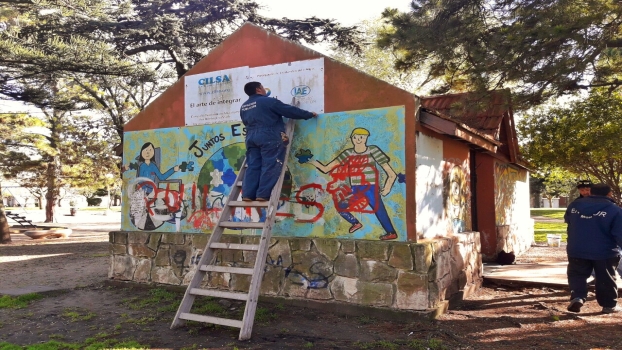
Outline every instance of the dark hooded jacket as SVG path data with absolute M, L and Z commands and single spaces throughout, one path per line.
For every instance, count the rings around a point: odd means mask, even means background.
M 613 258 L 619 255 L 617 247 L 622 244 L 622 209 L 617 206 L 611 199 L 605 196 L 590 196 L 573 201 L 567 209 L 564 217 L 565 221 L 568 225 L 568 242 L 567 249 L 568 257 L 592 260 L 601 260 Z
M 292 119 L 309 119 L 314 117 L 313 113 L 301 109 L 294 106 L 288 105 L 283 103 L 279 100 L 258 94 L 254 94 L 241 106 L 240 113 L 242 121 L 246 128 L 247 132 L 251 132 L 263 129 L 271 129 L 276 131 L 278 136 L 280 132 L 285 132 L 285 125 L 282 119 L 283 116 Z

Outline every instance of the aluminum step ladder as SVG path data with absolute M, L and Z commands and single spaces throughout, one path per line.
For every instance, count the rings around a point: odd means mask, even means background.
M 10 218 L 18 223 L 23 227 L 31 227 L 33 228 L 37 226 L 33 224 L 31 220 L 27 219 L 26 217 L 10 211 L 5 211 L 5 216 L 9 218 Z
M 244 340 L 250 339 L 269 245 L 282 186 L 288 157 L 291 146 L 294 126 L 293 120 L 289 119 L 286 125 L 286 134 L 290 141 L 287 146 L 283 168 L 269 200 L 264 202 L 255 201 L 249 202 L 236 200 L 240 197 L 242 183 L 247 169 L 245 159 L 239 172 L 226 204 L 200 259 L 197 270 L 189 284 L 178 310 L 170 328 L 175 328 L 183 325 L 185 321 L 194 321 L 240 328 L 239 339 Z M 229 319 L 190 313 L 191 308 L 196 296 L 205 296 L 246 301 L 246 306 L 242 320 Z M 208 272 L 215 272 L 250 275 L 252 276 L 248 293 L 221 291 L 223 290 L 199 288 Z M 257 251 L 254 268 L 245 268 L 213 265 L 213 260 L 217 249 Z M 261 229 L 262 233 L 258 244 L 237 244 L 220 242 L 224 229 Z M 265 222 L 236 222 L 230 221 L 236 208 L 247 208 L 249 207 L 266 209 Z

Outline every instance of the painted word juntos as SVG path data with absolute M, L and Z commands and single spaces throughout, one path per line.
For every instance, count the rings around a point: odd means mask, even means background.
M 198 80 L 198 84 L 202 86 L 207 85 L 223 83 L 229 83 L 231 82 L 231 78 L 230 76 L 225 74 L 225 75 L 202 78 Z
M 207 151 L 215 145 L 225 140 L 224 134 L 220 134 L 213 137 L 206 141 L 203 145 L 199 147 L 198 142 L 199 144 L 199 140 L 195 140 L 190 146 L 188 149 L 190 151 L 194 149 L 195 150 L 194 155 L 198 158 L 203 156 L 204 154 L 203 150 Z

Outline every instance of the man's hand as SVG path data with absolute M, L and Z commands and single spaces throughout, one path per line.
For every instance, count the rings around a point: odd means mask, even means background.
M 175 167 L 174 165 L 174 170 L 175 172 L 179 172 L 180 168 L 177 164 Z
M 319 115 L 315 112 L 312 112 L 313 116 L 313 117 L 317 117 Z

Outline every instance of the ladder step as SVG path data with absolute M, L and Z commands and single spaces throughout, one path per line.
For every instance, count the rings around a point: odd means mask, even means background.
M 219 223 L 221 224 L 219 225 L 224 228 L 230 228 L 249 229 L 260 229 L 264 227 L 264 223 L 262 222 L 232 222 L 227 221 Z
M 214 324 L 227 326 L 239 328 L 242 328 L 243 324 L 243 321 L 239 320 L 228 319 L 216 317 L 187 313 L 181 313 L 178 318 L 185 320 L 201 322 Z
M 269 201 L 231 201 L 227 203 L 230 204 L 228 205 L 235 207 L 266 207 L 266 209 L 269 205 Z
M 201 271 L 220 272 L 225 273 L 244 274 L 248 275 L 252 275 L 254 270 L 253 268 L 243 268 L 226 266 L 206 265 L 202 265 L 200 268 Z
M 258 251 L 259 249 L 259 245 L 244 244 L 228 243 L 212 243 L 209 248 L 216 249 L 224 249 L 239 250 Z
M 235 184 L 240 187 L 241 187 L 243 183 L 243 181 L 239 181 Z
M 231 299 L 244 301 L 248 300 L 248 294 L 239 292 L 230 292 L 218 290 L 210 289 L 191 288 L 190 294 L 195 295 L 214 297 L 221 298 Z

